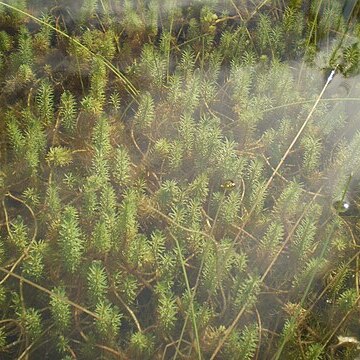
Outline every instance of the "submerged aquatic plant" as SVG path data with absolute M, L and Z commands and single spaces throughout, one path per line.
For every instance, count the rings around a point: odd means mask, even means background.
M 20 358 L 213 359 L 354 359 L 359 349 L 340 339 L 358 339 L 359 265 L 359 134 L 355 134 L 359 112 L 359 84 L 354 80 L 359 73 L 359 4 L 355 1 L 286 1 L 264 1 L 258 6 L 237 1 L 205 1 L 179 5 L 172 1 L 82 1 L 77 10 L 69 0 L 52 7 L 51 1 L 43 1 L 42 14 L 38 13 L 39 0 L 0 2 L 0 104 L 4 110 L 0 115 L 0 307 L 0 357 L 6 359 Z

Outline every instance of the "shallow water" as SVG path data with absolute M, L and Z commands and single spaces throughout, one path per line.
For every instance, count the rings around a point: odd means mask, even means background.
M 358 230 L 360 161 L 359 104 L 359 5 L 357 1 L 175 1 L 57 1 L 20 1 L 0 2 L 0 130 L 0 357 L 6 359 L 22 358 L 87 359 L 104 358 L 131 359 L 352 359 L 357 356 L 359 283 Z M 349 209 L 341 211 L 336 202 L 349 204 Z

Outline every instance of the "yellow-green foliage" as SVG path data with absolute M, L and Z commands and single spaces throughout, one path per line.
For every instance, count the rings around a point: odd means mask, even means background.
M 113 359 L 352 359 L 358 356 L 356 347 L 338 343 L 339 336 L 347 336 L 357 345 L 358 316 L 360 135 L 358 129 L 360 88 L 355 76 L 359 76 L 359 3 L 354 1 L 306 0 L 247 2 L 240 0 L 179 2 L 175 1 L 85 0 L 79 1 L 21 0 L 0 2 L 0 204 L 0 358 Z

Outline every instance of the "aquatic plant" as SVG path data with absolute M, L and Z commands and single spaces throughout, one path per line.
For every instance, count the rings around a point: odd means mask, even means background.
M 39 0 L 0 1 L 0 103 L 3 110 L 0 115 L 0 352 L 1 358 L 211 359 L 352 359 L 358 355 L 359 251 L 358 209 L 360 162 L 358 153 L 360 137 L 355 131 L 359 113 L 359 84 L 354 80 L 359 73 L 359 4 L 355 1 L 286 1 L 263 1 L 257 6 L 239 1 L 206 1 L 178 4 L 173 1 L 111 1 L 83 0 L 77 10 L 69 0 L 52 7 L 52 1 L 42 1 L 42 14 L 38 13 Z M 341 211 L 346 199 L 351 211 Z

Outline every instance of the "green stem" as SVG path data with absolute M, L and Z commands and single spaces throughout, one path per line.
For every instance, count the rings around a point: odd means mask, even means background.
M 192 323 L 195 336 L 196 346 L 199 360 L 202 360 L 198 331 L 197 326 L 195 315 L 195 311 L 194 306 L 192 299 L 192 294 L 185 266 L 185 262 L 183 257 L 182 254 L 180 245 L 176 237 L 170 232 L 171 237 L 173 238 L 176 244 L 177 249 L 182 269 L 188 294 L 190 302 L 191 316 Z

